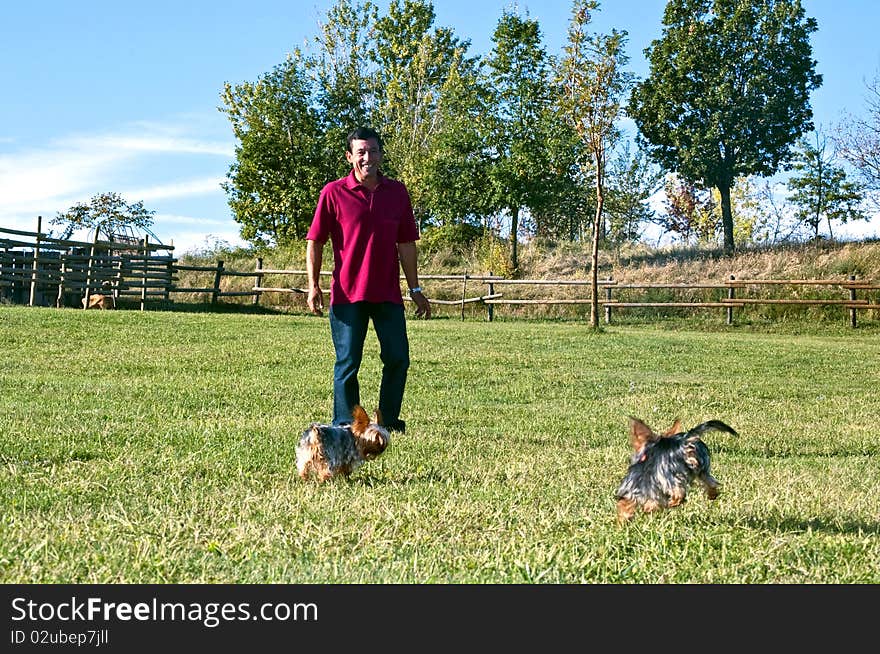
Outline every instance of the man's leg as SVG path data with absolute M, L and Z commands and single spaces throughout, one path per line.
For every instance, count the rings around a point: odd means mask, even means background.
M 393 430 L 405 432 L 405 423 L 399 418 L 403 399 L 408 369 L 410 364 L 408 339 L 407 335 L 404 306 L 392 303 L 373 304 L 373 321 L 380 347 L 380 355 L 383 365 L 382 377 L 379 395 L 379 409 L 385 426 Z
M 369 321 L 369 314 L 363 302 L 343 305 L 331 305 L 329 315 L 332 336 L 336 357 L 334 368 L 333 391 L 333 423 L 338 424 L 352 421 L 352 407 L 360 402 L 358 374 L 362 359 L 364 343 Z

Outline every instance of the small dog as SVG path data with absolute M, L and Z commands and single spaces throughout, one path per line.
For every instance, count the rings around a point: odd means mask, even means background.
M 683 431 L 680 421 L 676 420 L 670 429 L 662 434 L 657 434 L 641 420 L 629 417 L 630 441 L 634 451 L 629 468 L 617 492 L 617 514 L 619 522 L 624 522 L 633 517 L 639 507 L 645 512 L 678 506 L 685 501 L 689 486 L 695 478 L 701 482 L 709 499 L 715 500 L 719 493 L 719 483 L 710 473 L 710 451 L 700 437 L 704 432 L 716 430 L 738 435 L 735 430 L 721 421 L 713 420 L 702 423 L 687 431 Z
M 90 294 L 87 302 L 86 298 L 81 299 L 84 309 L 99 309 L 103 310 L 108 309 L 115 309 L 115 299 L 113 295 L 97 294 Z
M 353 410 L 353 422 L 349 424 L 335 425 L 313 423 L 303 432 L 296 450 L 296 463 L 298 472 L 301 478 L 306 479 L 313 471 L 321 482 L 337 475 L 349 475 L 366 461 L 376 458 L 387 448 L 390 442 L 389 431 L 381 425 L 381 415 L 377 412 L 376 422 L 371 422 L 367 413 L 361 406 L 356 405 Z
M 100 293 L 91 293 L 81 301 L 85 309 L 115 309 L 115 298 L 111 292 L 111 286 L 110 282 L 105 280 L 102 284 L 102 288 Z

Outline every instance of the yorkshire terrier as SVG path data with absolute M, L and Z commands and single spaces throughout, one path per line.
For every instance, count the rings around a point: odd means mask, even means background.
M 389 431 L 381 424 L 381 415 L 377 412 L 376 422 L 372 422 L 366 412 L 360 405 L 356 405 L 352 410 L 353 422 L 339 425 L 312 423 L 303 433 L 296 449 L 296 463 L 298 472 L 301 478 L 306 479 L 312 471 L 321 483 L 337 475 L 348 476 L 366 461 L 376 458 L 387 448 L 390 442 Z
M 699 480 L 710 500 L 716 499 L 719 493 L 719 483 L 710 473 L 710 453 L 708 447 L 699 437 L 706 432 L 715 430 L 737 435 L 735 430 L 721 421 L 713 420 L 702 423 L 687 431 L 683 431 L 680 421 L 676 420 L 670 429 L 660 435 L 640 420 L 629 417 L 630 441 L 634 451 L 629 468 L 617 491 L 617 515 L 620 522 L 628 521 L 640 507 L 645 512 L 678 506 L 685 501 L 688 489 L 694 479 Z

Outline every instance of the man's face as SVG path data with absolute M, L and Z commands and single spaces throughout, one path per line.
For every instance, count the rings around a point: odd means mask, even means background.
M 351 151 L 346 151 L 346 157 L 348 161 L 352 166 L 356 176 L 361 181 L 376 178 L 382 159 L 382 152 L 376 139 L 369 139 L 365 140 L 353 140 L 351 143 Z

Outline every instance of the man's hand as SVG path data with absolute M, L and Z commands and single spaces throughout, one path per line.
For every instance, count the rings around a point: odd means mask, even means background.
M 429 301 L 423 294 L 422 292 L 411 293 L 411 298 L 415 303 L 417 307 L 415 315 L 427 319 L 431 318 L 431 310 Z
M 320 287 L 310 287 L 308 293 L 307 304 L 312 313 L 318 316 L 323 316 L 323 293 Z

